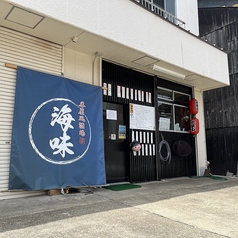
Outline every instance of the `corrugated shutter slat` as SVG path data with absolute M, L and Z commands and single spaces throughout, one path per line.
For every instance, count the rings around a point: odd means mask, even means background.
M 0 27 L 0 81 L 0 109 L 1 113 L 0 118 L 0 189 L 0 200 L 13 198 L 34 196 L 46 193 L 42 191 L 20 191 L 16 192 L 14 191 L 8 192 L 9 172 L 11 143 L 12 125 L 15 95 L 16 75 L 16 71 L 17 70 L 5 67 L 6 63 L 14 64 L 18 66 L 27 68 L 56 75 L 61 75 L 62 67 L 62 46 L 34 37 L 2 27 Z

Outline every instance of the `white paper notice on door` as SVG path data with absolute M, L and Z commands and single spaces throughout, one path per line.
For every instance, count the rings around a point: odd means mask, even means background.
M 106 119 L 111 120 L 117 120 L 117 111 L 113 110 L 106 110 Z

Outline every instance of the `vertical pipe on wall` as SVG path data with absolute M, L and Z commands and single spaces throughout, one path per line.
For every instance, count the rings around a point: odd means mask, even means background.
M 102 54 L 100 52 L 96 52 L 95 55 L 94 60 L 93 58 L 92 69 L 92 83 L 94 86 L 95 81 L 94 83 L 94 71 L 96 58 L 101 56 Z
M 102 86 L 103 88 L 102 81 L 102 60 L 100 57 L 100 61 L 99 64 L 100 62 L 100 66 L 99 69 L 100 67 L 99 72 L 99 86 Z M 106 89 L 107 91 L 107 88 Z

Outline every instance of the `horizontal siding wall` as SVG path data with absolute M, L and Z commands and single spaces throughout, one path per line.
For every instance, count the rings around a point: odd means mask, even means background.
M 235 7 L 220 7 L 218 8 L 209 8 L 199 9 L 200 33 L 202 38 L 211 44 L 213 44 L 227 52 L 228 56 L 230 79 L 230 86 L 204 92 L 204 104 L 206 133 L 207 153 L 207 158 L 210 163 L 211 174 L 226 175 L 228 171 L 237 175 L 238 149 L 237 143 L 238 137 L 237 135 L 238 131 L 238 55 L 238 41 L 237 37 L 238 21 L 238 9 Z
M 206 130 L 207 153 L 208 160 L 210 163 L 210 167 L 212 175 L 213 174 L 226 176 L 227 172 L 234 173 L 232 174 L 237 175 L 238 166 L 238 148 L 237 144 L 238 138 L 238 128 L 237 126 L 235 127 L 215 128 Z
M 57 45 L 49 42 L 8 29 L 0 27 L 0 105 L 1 112 L 0 117 L 0 189 L 0 200 L 19 197 L 34 196 L 46 193 L 42 191 L 20 191 L 16 192 L 14 191 L 8 192 L 10 158 L 11 140 L 15 94 L 16 76 L 17 71 L 11 68 L 7 68 L 4 64 L 8 63 L 23 67 L 56 75 L 61 75 L 62 69 L 62 46 Z

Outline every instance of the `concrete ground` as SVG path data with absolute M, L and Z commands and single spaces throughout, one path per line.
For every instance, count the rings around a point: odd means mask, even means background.
M 48 196 L 49 195 L 35 197 L 6 200 L 0 201 L 0 237 L 13 238 L 29 237 L 34 238 L 42 237 L 46 238 L 51 237 L 116 238 L 127 237 L 146 238 L 150 237 L 175 238 L 175 237 L 188 238 L 196 237 L 197 238 L 210 238 L 227 237 L 238 238 L 238 178 L 234 178 L 230 177 L 226 180 L 217 180 L 206 177 L 199 178 L 181 178 L 145 183 L 141 183 L 142 187 L 134 189 L 121 191 L 113 191 L 103 188 L 99 188 L 87 190 L 83 189 L 78 193 L 73 193 L 64 195 Z

